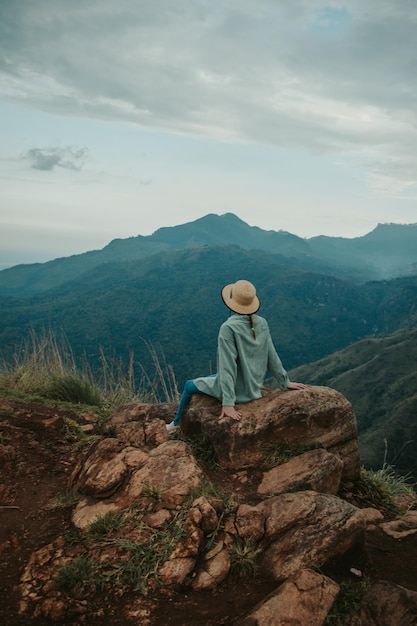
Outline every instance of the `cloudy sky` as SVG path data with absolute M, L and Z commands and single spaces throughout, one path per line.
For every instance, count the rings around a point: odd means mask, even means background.
M 351 237 L 367 234 L 380 222 L 417 223 L 417 2 L 411 0 L 123 0 L 0 0 L 0 268 L 24 262 L 38 262 L 102 247 L 115 238 L 150 234 L 158 228 L 192 221 L 209 213 L 232 212 L 251 225 L 273 230 L 285 230 L 306 238 L 321 234 Z

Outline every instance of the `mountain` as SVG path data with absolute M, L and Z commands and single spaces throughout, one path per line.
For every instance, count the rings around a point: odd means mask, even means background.
M 405 225 L 388 224 L 378 225 L 376 229 L 364 237 L 349 239 L 322 236 L 309 239 L 304 239 L 283 231 L 267 231 L 255 226 L 250 226 L 232 213 L 221 215 L 211 214 L 192 222 L 172 227 L 161 228 L 149 236 L 140 236 L 114 240 L 102 249 L 57 259 L 41 264 L 20 265 L 0 271 L 0 296 L 22 297 L 42 292 L 80 278 L 86 273 L 107 264 L 138 261 L 163 252 L 215 246 L 235 245 L 247 250 L 261 250 L 284 256 L 293 266 L 359 282 L 392 278 L 403 275 L 411 275 L 417 273 L 417 224 Z
M 220 286 L 241 278 L 249 279 L 256 285 L 262 304 L 261 313 L 268 319 L 272 336 L 285 367 L 299 380 L 316 384 L 326 384 L 340 390 L 351 401 L 358 416 L 364 461 L 380 468 L 387 439 L 389 461 L 395 459 L 404 468 L 415 468 L 415 443 L 416 383 L 413 365 L 416 361 L 417 297 L 417 274 L 412 270 L 417 248 L 412 248 L 417 226 L 380 225 L 366 237 L 350 240 L 334 238 L 301 239 L 287 233 L 268 231 L 249 226 L 231 214 L 221 216 L 210 215 L 189 224 L 157 231 L 152 236 L 113 241 L 102 250 L 40 264 L 18 266 L 0 272 L 0 343 L 2 356 L 7 362 L 33 331 L 38 334 L 50 330 L 58 336 L 64 335 L 77 359 L 86 359 L 91 368 L 98 369 L 102 356 L 127 362 L 132 353 L 137 384 L 155 365 L 149 347 L 154 347 L 174 372 L 180 389 L 187 378 L 207 374 L 215 369 L 217 332 L 228 313 L 220 298 Z M 389 271 L 403 273 L 401 277 L 363 282 L 365 261 L 368 275 L 376 275 L 383 249 L 390 260 Z M 388 259 L 382 271 L 388 271 Z
M 98 366 L 100 359 L 100 346 L 109 355 L 116 354 L 126 359 L 133 350 L 136 362 L 147 368 L 151 366 L 147 344 L 160 345 L 181 386 L 186 378 L 209 373 L 215 365 L 217 332 L 228 313 L 220 297 L 220 289 L 224 284 L 245 277 L 256 285 L 262 304 L 261 313 L 267 318 L 281 358 L 288 369 L 319 359 L 365 337 L 417 326 L 417 276 L 362 284 L 298 268 L 281 256 L 258 250 L 245 250 L 235 246 L 206 247 L 159 253 L 143 260 L 101 265 L 84 274 L 82 278 L 29 297 L 0 299 L 0 343 L 4 355 L 9 358 L 33 328 L 39 334 L 44 328 L 65 334 L 76 355 L 86 354 L 91 365 Z
M 321 236 L 312 238 L 308 240 L 309 247 L 312 253 L 331 263 L 339 256 L 352 259 L 355 267 L 363 265 L 364 271 L 369 272 L 376 271 L 378 279 L 389 278 L 415 272 L 417 248 L 417 224 L 404 225 L 396 224 L 379 224 L 372 232 L 362 237 L 347 239 L 336 237 L 327 237 Z
M 359 285 L 292 267 L 283 257 L 256 250 L 243 250 L 235 246 L 206 247 L 161 253 L 142 260 L 102 265 L 84 274 L 82 280 L 75 280 L 39 294 L 24 298 L 5 298 L 1 300 L 0 342 L 4 349 L 20 344 L 31 328 L 39 332 L 46 328 L 65 333 L 76 355 L 87 353 L 92 362 L 97 357 L 99 345 L 124 357 L 134 350 L 137 360 L 148 365 L 147 351 L 144 341 L 162 346 L 168 362 L 172 364 L 180 381 L 197 373 L 206 374 L 215 364 L 217 331 L 229 313 L 220 299 L 220 288 L 225 284 L 244 277 L 255 283 L 262 303 L 262 311 L 269 320 L 283 359 L 294 366 L 306 361 L 315 359 L 346 345 L 371 332 L 375 324 L 375 303 Z
M 369 467 L 380 468 L 384 462 L 394 465 L 401 473 L 411 472 L 417 481 L 417 327 L 412 330 L 402 331 L 389 336 L 364 339 L 311 364 L 301 366 L 291 371 L 292 379 L 301 380 L 309 384 L 329 386 L 343 393 L 351 402 L 358 420 L 358 427 L 362 462 Z

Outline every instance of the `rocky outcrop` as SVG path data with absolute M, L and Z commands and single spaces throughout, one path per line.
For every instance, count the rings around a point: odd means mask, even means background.
M 320 493 L 337 494 L 339 491 L 344 464 L 340 458 L 322 449 L 316 449 L 307 452 L 271 469 L 263 474 L 263 478 L 257 489 L 257 493 L 262 496 L 275 495 L 289 491 L 305 489 L 311 489 Z
M 352 621 L 350 626 L 415 626 L 417 623 L 417 593 L 406 589 L 398 585 L 384 581 L 379 581 L 372 586 L 364 598 L 358 616 Z
M 242 419 L 238 422 L 219 418 L 219 404 L 211 398 L 196 396 L 183 420 L 185 439 L 177 433 L 169 439 L 165 425 L 173 413 L 167 406 L 138 404 L 120 408 L 108 422 L 110 436 L 94 442 L 81 455 L 68 484 L 78 498 L 72 512 L 72 522 L 81 534 L 79 544 L 69 545 L 61 538 L 32 555 L 21 579 L 22 614 L 62 620 L 81 610 L 79 601 L 57 585 L 61 566 L 78 559 L 91 560 L 98 577 L 102 570 L 117 590 L 124 565 L 134 559 L 138 547 L 147 546 L 152 563 L 151 572 L 167 590 L 186 589 L 198 592 L 215 590 L 233 571 L 260 571 L 267 579 L 276 581 L 277 589 L 240 622 L 244 626 L 291 624 L 323 624 L 339 588 L 335 582 L 312 569 L 323 566 L 363 542 L 367 525 L 374 527 L 383 521 L 377 511 L 360 509 L 339 496 L 341 481 L 354 481 L 359 473 L 359 453 L 355 418 L 350 405 L 342 395 L 328 388 L 311 388 L 298 392 L 266 390 L 262 399 L 240 407 Z M 203 433 L 214 450 L 218 464 L 241 483 L 238 494 L 219 493 L 209 479 L 209 471 L 200 466 L 190 444 L 194 434 Z M 85 539 L 95 523 L 108 514 L 123 514 L 119 525 L 106 531 L 105 540 L 90 545 Z M 285 458 L 271 467 L 271 457 L 265 451 L 285 448 Z M 374 614 L 372 593 L 361 610 L 364 616 Z M 384 622 L 368 622 L 374 626 L 383 626 Z M 142 584 L 146 587 L 148 579 L 144 574 Z M 95 589 L 86 589 L 83 594 L 94 593 Z M 131 568 L 139 568 L 135 560 Z
M 265 600 L 248 616 L 237 624 L 237 626 L 320 626 L 324 623 L 330 608 L 339 591 L 339 585 L 329 578 L 309 569 L 301 569 L 291 576 L 274 592 Z
M 190 489 L 198 487 L 203 477 L 203 472 L 196 462 L 189 447 L 182 441 L 166 441 L 149 452 L 127 445 L 117 439 L 103 439 L 93 446 L 86 458 L 78 464 L 70 480 L 70 487 L 81 496 L 73 512 L 73 523 L 78 528 L 83 529 L 93 522 L 96 517 L 106 513 L 127 510 L 133 505 L 138 506 L 149 498 L 157 500 L 159 509 L 172 510 L 181 505 L 189 493 Z M 165 439 L 167 438 L 164 423 L 159 424 Z
M 284 494 L 266 500 L 255 508 L 263 513 L 265 520 L 265 533 L 263 539 L 265 546 L 262 561 L 263 568 L 277 580 L 284 580 L 299 569 L 314 566 L 321 566 L 331 559 L 346 552 L 362 539 L 365 528 L 364 516 L 360 510 L 339 498 L 310 491 L 289 494 Z
M 242 416 L 241 420 L 234 422 L 227 418 L 219 419 L 221 408 L 217 400 L 203 396 L 194 396 L 190 407 L 182 419 L 182 428 L 185 434 L 205 433 L 213 444 L 218 462 L 223 468 L 232 470 L 255 467 L 264 460 L 266 450 L 275 445 L 284 445 L 296 452 L 311 446 L 320 445 L 343 461 L 342 480 L 347 481 L 358 479 L 360 461 L 356 419 L 351 405 L 343 395 L 336 391 L 325 387 L 309 387 L 304 390 L 291 391 L 274 390 L 270 388 L 264 388 L 264 397 L 251 403 L 238 405 L 238 409 Z

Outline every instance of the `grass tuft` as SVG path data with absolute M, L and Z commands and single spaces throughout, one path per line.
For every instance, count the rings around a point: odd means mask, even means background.
M 251 578 L 255 576 L 259 570 L 257 559 L 261 551 L 254 540 L 248 539 L 243 539 L 236 536 L 230 546 L 231 566 L 231 574 L 239 578 Z
M 125 517 L 124 513 L 118 512 L 109 512 L 102 515 L 97 516 L 88 527 L 86 533 L 89 538 L 97 539 L 105 536 L 112 532 L 120 529 L 125 524 Z
M 340 585 L 340 591 L 333 604 L 328 614 L 325 622 L 326 626 L 344 626 L 350 623 L 350 619 L 359 609 L 365 595 L 371 586 L 371 582 L 369 578 L 365 577 L 360 582 L 354 581 L 343 581 Z
M 401 509 L 393 500 L 393 496 L 404 494 L 415 494 L 414 487 L 410 480 L 409 476 L 402 476 L 395 472 L 395 468 L 389 465 L 384 464 L 382 468 L 376 471 L 366 469 L 362 467 L 360 471 L 360 477 L 356 486 L 355 495 L 361 502 L 367 505 L 372 506 L 386 513 L 395 514 L 401 513 Z
M 53 502 L 50 507 L 51 509 L 55 509 L 68 508 L 73 506 L 77 501 L 77 496 L 73 491 L 68 491 L 61 495 L 57 497 Z
M 272 467 L 285 463 L 291 459 L 313 449 L 324 448 L 322 444 L 318 442 L 310 444 L 300 444 L 296 447 L 292 447 L 283 442 L 273 443 L 264 447 L 263 454 L 266 464 Z
M 177 429 L 171 436 L 172 439 L 180 440 L 186 442 L 191 448 L 195 459 L 201 466 L 210 469 L 219 469 L 220 467 L 217 462 L 214 446 L 208 436 L 204 433 L 188 437 L 184 436 L 180 429 Z
M 59 589 L 74 595 L 81 595 L 86 591 L 88 591 L 97 584 L 99 577 L 99 564 L 93 559 L 87 556 L 79 556 L 65 563 L 57 570 L 57 574 L 55 578 L 55 586 Z
M 59 336 L 53 332 L 44 330 L 38 335 L 33 329 L 21 346 L 17 346 L 13 355 L 6 358 L 2 357 L 0 363 L 0 386 L 5 395 L 27 401 L 31 400 L 41 402 L 46 399 L 52 399 L 62 402 L 68 402 L 78 405 L 93 406 L 104 412 L 128 402 L 178 402 L 179 395 L 173 370 L 166 362 L 161 349 L 156 350 L 151 344 L 145 343 L 151 355 L 154 371 L 151 377 L 140 364 L 135 362 L 133 352 L 130 353 L 127 365 L 120 359 L 105 355 L 104 351 L 99 347 L 100 365 L 93 371 L 85 356 L 76 358 L 65 335 Z M 138 385 L 135 379 L 135 372 L 141 373 Z

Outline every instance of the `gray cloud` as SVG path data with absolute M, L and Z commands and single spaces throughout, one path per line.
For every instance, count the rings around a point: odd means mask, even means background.
M 204 0 L 156 0 L 152 3 L 145 0 L 92 0 L 86 4 L 83 0 L 39 0 L 4 0 L 0 13 L 0 88 L 6 98 L 55 113 L 132 121 L 146 127 L 166 129 L 229 140 L 262 142 L 321 153 L 352 153 L 372 170 L 386 169 L 388 153 L 393 177 L 400 182 L 403 167 L 406 180 L 417 182 L 415 154 L 417 150 L 417 57 L 415 43 L 417 8 L 415 0 L 333 0 L 331 4 L 320 0 L 226 0 L 219 4 Z M 63 166 L 58 153 L 31 156 L 40 169 Z
M 48 171 L 52 170 L 56 167 L 77 171 L 81 170 L 88 155 L 88 150 L 84 148 L 63 147 L 65 148 L 52 147 L 54 148 L 31 148 L 20 157 L 23 159 L 29 160 L 33 169 Z

